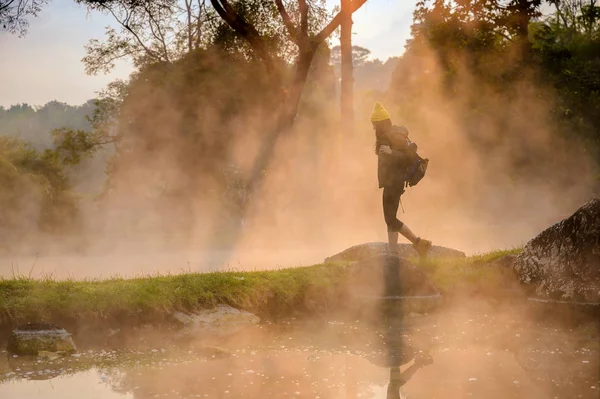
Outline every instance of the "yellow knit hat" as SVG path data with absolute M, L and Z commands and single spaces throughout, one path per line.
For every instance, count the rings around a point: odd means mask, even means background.
M 391 117 L 387 110 L 386 110 L 380 102 L 376 102 L 374 106 L 373 111 L 371 117 L 371 122 L 378 122 L 386 120 L 391 119 Z

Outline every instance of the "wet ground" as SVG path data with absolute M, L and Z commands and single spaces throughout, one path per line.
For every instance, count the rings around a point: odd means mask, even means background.
M 263 324 L 232 337 L 174 342 L 167 337 L 141 333 L 128 343 L 128 348 L 81 348 L 80 354 L 63 358 L 13 358 L 2 352 L 0 359 L 0 398 L 86 398 L 95 399 L 128 398 L 356 398 L 387 399 L 403 397 L 414 398 L 583 398 L 596 399 L 600 397 L 600 352 L 598 323 L 591 321 L 575 325 L 537 317 L 512 309 L 494 310 L 487 306 L 474 304 L 468 308 L 448 309 L 437 314 L 388 319 L 375 326 L 358 320 L 292 320 L 276 324 Z

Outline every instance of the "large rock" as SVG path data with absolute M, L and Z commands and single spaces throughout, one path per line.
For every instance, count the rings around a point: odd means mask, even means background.
M 178 312 L 172 315 L 174 319 L 180 323 L 183 327 L 177 332 L 180 337 L 186 336 L 209 335 L 224 335 L 233 334 L 247 327 L 258 324 L 260 320 L 256 315 L 242 310 L 239 310 L 227 305 L 217 305 L 215 308 L 202 310 L 189 314 Z
M 325 263 L 336 262 L 356 261 L 365 260 L 378 255 L 389 254 L 389 244 L 382 242 L 373 242 L 354 246 L 339 253 L 325 259 Z M 429 252 L 428 257 L 433 258 L 465 258 L 465 253 L 460 251 L 433 245 Z M 401 257 L 420 257 L 414 249 L 411 244 L 398 244 L 398 255 Z
M 401 314 L 430 312 L 438 307 L 442 302 L 442 297 L 425 272 L 406 259 L 392 254 L 384 254 L 353 263 L 348 266 L 345 290 L 348 297 L 360 306 L 376 302 L 390 308 L 398 310 Z
M 596 198 L 586 204 L 570 217 L 552 226 L 527 243 L 523 251 L 516 259 L 514 270 L 520 282 L 530 287 L 534 296 L 555 300 L 589 303 L 600 303 L 600 198 Z
M 71 334 L 64 329 L 52 324 L 42 323 L 31 323 L 19 327 L 12 331 L 8 341 L 7 349 L 10 354 L 23 355 L 31 355 L 36 356 L 41 352 L 55 352 L 68 354 L 76 352 L 76 347 L 72 339 Z

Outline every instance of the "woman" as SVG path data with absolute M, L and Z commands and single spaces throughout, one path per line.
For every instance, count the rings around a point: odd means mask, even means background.
M 409 148 L 414 145 L 408 138 L 408 131 L 405 127 L 393 125 L 389 114 L 380 103 L 376 102 L 372 113 L 371 120 L 375 130 L 376 142 L 376 153 L 378 157 L 378 172 L 379 188 L 383 188 L 383 209 L 385 221 L 387 226 L 390 251 L 397 252 L 398 232 L 409 240 L 421 257 L 425 257 L 431 246 L 431 242 L 416 236 L 404 223 L 396 218 L 401 196 L 404 192 L 405 183 L 404 174 L 410 162 L 410 153 Z

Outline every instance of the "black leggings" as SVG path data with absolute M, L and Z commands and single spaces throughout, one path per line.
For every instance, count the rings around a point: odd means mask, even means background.
M 397 219 L 397 213 L 401 196 L 405 190 L 402 186 L 390 187 L 387 186 L 383 188 L 383 209 L 385 221 L 387 225 L 388 232 L 399 232 L 404 224 L 403 222 Z

